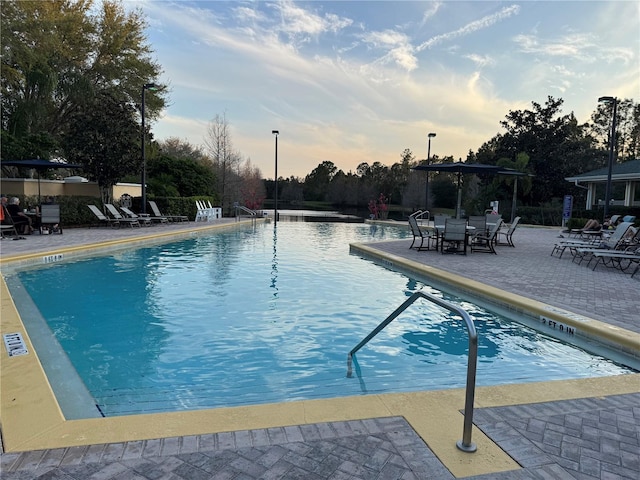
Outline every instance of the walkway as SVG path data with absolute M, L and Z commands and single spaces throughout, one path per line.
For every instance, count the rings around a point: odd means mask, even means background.
M 456 478 L 427 445 L 437 439 L 419 437 L 404 417 L 386 417 L 277 427 L 29 452 L 1 454 L 2 480 L 43 479 L 166 480 L 229 479 L 243 480 L 262 479 L 363 479 L 449 479 Z M 628 393 L 608 396 L 607 391 L 584 398 L 580 391 L 571 399 L 545 402 L 531 396 L 532 400 L 513 405 L 505 388 L 493 399 L 489 390 L 478 389 L 478 405 L 495 404 L 487 408 L 475 408 L 474 424 L 523 467 L 465 478 L 484 479 L 639 479 L 640 475 L 640 377 L 634 376 L 638 386 Z M 475 253 L 468 256 L 442 255 L 433 251 L 417 252 L 408 250 L 409 240 L 376 243 L 376 249 L 422 263 L 636 332 L 640 332 L 640 278 L 601 267 L 594 272 L 565 258 L 551 258 L 549 254 L 558 234 L 557 230 L 520 228 L 514 237 L 516 248 L 500 247 L 497 255 Z M 36 252 L 44 254 L 58 248 L 142 235 L 152 230 L 179 231 L 188 226 L 176 224 L 148 229 L 69 229 L 61 236 L 32 236 L 20 241 L 2 240 L 2 257 Z M 468 454 L 469 464 L 473 472 L 474 454 Z

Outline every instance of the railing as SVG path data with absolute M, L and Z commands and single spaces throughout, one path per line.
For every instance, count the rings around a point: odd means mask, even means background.
M 422 211 L 423 210 L 419 210 L 410 215 L 413 217 L 418 221 L 420 225 L 423 225 L 423 219 L 424 221 L 426 216 L 426 219 L 427 225 L 429 224 L 430 218 L 430 213 L 428 210 Z
M 478 342 L 476 329 L 474 324 L 467 312 L 463 309 L 430 294 L 419 291 L 413 294 L 381 323 L 355 347 L 348 353 L 348 377 L 352 376 L 352 358 L 355 353 L 366 344 L 411 305 L 419 298 L 423 298 L 461 316 L 465 322 L 469 337 L 469 352 L 467 370 L 464 416 L 463 439 L 456 442 L 456 446 L 461 450 L 469 453 L 475 452 L 477 448 L 472 439 L 473 406 L 474 402 L 477 359 L 477 348 Z
M 257 212 L 246 207 L 238 204 L 234 204 L 236 215 L 236 219 L 238 220 L 240 216 L 240 212 L 244 212 L 247 214 L 254 220 L 257 218 Z

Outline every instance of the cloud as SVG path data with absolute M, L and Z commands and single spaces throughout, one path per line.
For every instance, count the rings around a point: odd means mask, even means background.
M 491 66 L 496 64 L 494 59 L 487 55 L 468 54 L 463 57 L 472 61 L 476 66 L 481 67 Z
M 633 49 L 621 47 L 608 47 L 602 46 L 596 37 L 589 33 L 571 33 L 560 37 L 544 39 L 534 34 L 525 35 L 525 34 L 518 35 L 513 38 L 514 43 L 519 47 L 520 51 L 526 54 L 532 54 L 544 57 L 567 57 L 585 63 L 594 63 L 604 61 L 610 62 L 619 61 L 628 66 L 635 56 Z
M 420 45 L 416 49 L 418 52 L 432 47 L 443 42 L 468 35 L 477 31 L 485 29 L 503 20 L 519 13 L 520 11 L 520 6 L 516 5 L 512 5 L 504 8 L 495 14 L 486 16 L 478 20 L 469 23 L 463 27 L 453 31 L 433 37 Z

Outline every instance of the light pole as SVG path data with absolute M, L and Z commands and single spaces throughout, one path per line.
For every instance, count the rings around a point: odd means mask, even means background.
M 272 130 L 272 132 L 275 136 L 275 178 L 274 176 L 275 184 L 274 207 L 274 227 L 277 223 L 278 215 L 278 211 L 277 207 L 278 203 L 278 140 L 279 130 Z
M 145 91 L 148 90 L 154 91 L 158 89 L 156 83 L 147 83 L 142 86 L 141 103 L 141 125 L 142 129 L 141 134 L 141 150 L 142 162 L 141 185 L 141 200 L 142 204 L 141 213 L 146 214 L 146 166 L 145 143 Z
M 614 162 L 616 138 L 616 127 L 617 105 L 618 102 L 616 97 L 608 96 L 603 96 L 598 99 L 598 102 L 602 102 L 606 104 L 613 103 L 611 126 L 609 137 L 609 151 L 608 166 L 606 187 L 605 194 L 605 202 L 604 207 L 603 220 L 607 218 L 609 213 L 609 205 L 611 197 L 611 186 L 612 170 Z
M 427 171 L 426 184 L 426 200 L 425 204 L 427 211 L 429 208 L 429 171 Z M 430 163 L 430 152 L 431 138 L 436 137 L 436 133 L 433 133 L 433 132 L 428 134 L 428 148 L 427 165 L 431 164 Z

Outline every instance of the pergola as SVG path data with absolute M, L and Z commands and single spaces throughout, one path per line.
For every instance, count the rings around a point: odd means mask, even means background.
M 613 196 L 609 205 L 629 206 L 640 206 L 640 160 L 633 160 L 613 165 L 612 169 L 611 180 L 612 184 L 624 183 L 625 187 L 625 192 L 624 199 L 615 199 Z M 596 186 L 607 182 L 608 167 L 595 170 L 571 177 L 566 177 L 565 180 L 587 189 L 586 204 L 586 209 L 590 210 L 594 207 L 601 206 L 605 201 L 601 198 L 596 198 Z

